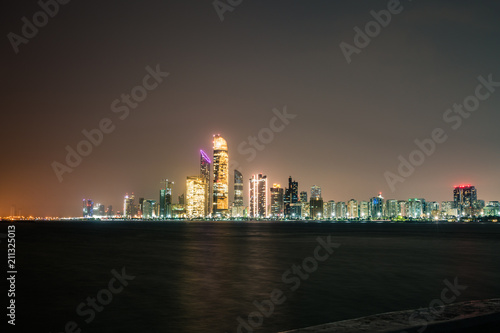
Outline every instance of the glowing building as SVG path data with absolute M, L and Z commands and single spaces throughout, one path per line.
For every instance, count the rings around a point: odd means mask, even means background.
M 159 212 L 159 217 L 162 218 L 168 218 L 172 217 L 172 187 L 174 183 L 169 181 L 167 180 L 169 179 L 163 179 L 160 183 L 160 189 Z
M 214 135 L 213 144 L 213 185 L 212 189 L 213 193 L 212 200 L 212 215 L 221 217 L 223 216 L 227 216 L 229 207 L 228 196 L 229 181 L 228 164 L 229 164 L 228 157 L 228 148 L 226 140 L 219 135 Z
M 253 175 L 250 181 L 249 197 L 250 199 L 250 217 L 257 218 L 264 218 L 268 215 L 266 214 L 267 204 L 267 176 L 263 176 L 261 173 L 257 175 Z
M 133 193 L 132 194 L 130 197 L 127 193 L 124 199 L 124 203 L 123 216 L 126 218 L 131 218 L 135 216 L 136 214 L 136 209 L 134 201 L 135 201 L 135 197 Z
M 270 190 L 271 194 L 271 204 L 270 202 L 271 209 L 270 213 L 271 217 L 278 218 L 283 218 L 284 216 L 284 189 L 278 184 L 273 184 L 273 186 Z
M 354 200 L 356 199 L 352 199 L 347 202 L 347 217 L 351 219 L 354 219 L 359 217 L 359 206 L 358 201 Z
M 205 217 L 206 183 L 205 178 L 200 176 L 188 176 L 186 182 L 186 213 L 188 218 L 201 218 Z
M 231 216 L 234 217 L 242 217 L 245 215 L 244 211 L 245 209 L 243 201 L 243 178 L 242 174 L 238 170 L 234 170 L 234 199 L 232 207 Z
M 469 184 L 465 185 L 455 186 L 453 193 L 455 205 L 458 210 L 459 214 L 464 215 L 477 215 L 474 208 L 477 203 L 477 191 L 475 187 Z
M 206 196 L 205 201 L 205 211 L 204 215 L 209 216 L 211 212 L 210 197 L 210 180 L 211 166 L 211 162 L 207 154 L 202 150 L 200 150 L 200 176 L 205 179 L 206 187 L 205 192 Z
M 289 180 L 288 188 L 285 189 L 284 204 L 284 209 L 285 217 L 292 217 L 292 214 L 296 214 L 296 212 L 292 212 L 291 208 L 291 204 L 294 204 L 298 202 L 299 195 L 298 188 L 298 182 L 292 180 L 292 178 L 290 175 Z
M 87 218 L 88 217 L 93 217 L 93 213 L 94 205 L 92 200 L 90 199 L 87 200 L 83 199 L 83 217 Z

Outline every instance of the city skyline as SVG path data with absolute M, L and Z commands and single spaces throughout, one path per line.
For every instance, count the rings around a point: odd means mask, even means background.
M 500 198 L 500 156 L 498 152 L 500 108 L 498 60 L 500 25 L 495 15 L 500 6 L 496 1 L 477 2 L 444 0 L 403 2 L 387 23 L 361 43 L 365 27 L 377 21 L 374 14 L 388 9 L 388 1 L 362 3 L 293 1 L 247 2 L 220 17 L 211 3 L 194 3 L 151 1 L 147 5 L 109 1 L 105 7 L 95 3 L 70 3 L 61 7 L 57 14 L 16 52 L 6 36 L 3 44 L 8 66 L 4 66 L 3 129 L 0 134 L 6 160 L 0 168 L 0 216 L 8 216 L 13 205 L 27 215 L 46 216 L 73 216 L 76 202 L 89 197 L 120 207 L 125 193 L 142 193 L 144 197 L 157 198 L 157 181 L 167 178 L 175 183 L 173 197 L 180 195 L 179 184 L 184 184 L 186 175 L 198 175 L 198 150 L 212 151 L 207 136 L 220 132 L 230 144 L 230 158 L 245 177 L 262 172 L 274 183 L 285 185 L 290 174 L 305 186 L 321 185 L 324 200 L 345 200 L 370 197 L 381 191 L 387 197 L 404 198 L 423 197 L 438 201 L 448 200 L 450 186 L 463 183 L 477 184 L 485 201 Z M 23 16 L 29 20 L 41 9 L 37 3 L 13 3 L 5 19 L 6 33 L 22 34 Z M 399 173 L 400 157 L 419 162 L 412 172 Z M 388 172 L 398 177 L 393 192 L 385 176 Z M 421 155 L 417 141 L 433 153 Z M 356 51 L 346 57 L 346 44 Z M 229 190 L 233 179 L 229 174 Z M 477 91 L 479 103 L 475 109 Z

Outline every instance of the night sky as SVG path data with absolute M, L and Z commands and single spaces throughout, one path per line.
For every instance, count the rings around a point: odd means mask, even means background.
M 289 175 L 299 182 L 299 191 L 309 191 L 312 184 L 322 186 L 324 200 L 346 201 L 350 199 L 365 200 L 382 192 L 385 199 L 419 197 L 434 201 L 452 200 L 452 186 L 469 182 L 477 187 L 479 200 L 500 200 L 499 108 L 500 88 L 484 101 L 456 131 L 442 119 L 445 111 L 474 93 L 480 76 L 500 82 L 499 1 L 468 1 L 402 0 L 400 14 L 393 14 L 391 22 L 348 62 L 339 45 L 343 42 L 354 45 L 355 26 L 362 28 L 374 19 L 369 11 L 387 10 L 388 1 L 243 1 L 220 18 L 211 1 L 72 1 L 59 7 L 59 12 L 15 53 L 7 34 L 12 32 L 21 36 L 24 16 L 31 22 L 40 8 L 36 1 L 9 1 L 2 14 L 4 36 L 2 44 L 2 159 L 0 177 L 0 216 L 8 216 L 12 205 L 22 209 L 23 215 L 46 216 L 80 216 L 83 197 L 122 210 L 124 193 L 157 200 L 160 179 L 174 180 L 174 201 L 185 189 L 185 177 L 199 174 L 199 149 L 211 152 L 212 135 L 219 133 L 228 141 L 230 162 L 236 162 L 245 179 L 245 194 L 252 173 L 267 173 L 270 182 L 285 185 Z M 397 173 L 400 155 L 406 158 L 417 148 L 413 140 L 429 138 L 434 128 L 442 128 L 448 138 L 392 192 L 383 173 Z M 54 161 L 65 164 L 66 146 L 74 147 L 84 138 L 82 131 L 96 129 L 103 118 L 109 118 L 114 127 L 81 163 L 59 181 L 52 165 Z M 148 68 L 156 69 L 170 73 L 122 120 L 123 112 L 114 113 L 110 104 L 142 83 Z M 249 155 L 237 151 L 242 143 L 270 126 L 276 110 L 284 110 L 296 116 L 249 162 Z M 234 194 L 230 186 L 230 203 Z

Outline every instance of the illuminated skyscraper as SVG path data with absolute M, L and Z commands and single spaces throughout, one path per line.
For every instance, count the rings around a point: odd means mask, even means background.
M 249 198 L 250 196 L 250 217 L 259 218 L 263 218 L 267 217 L 266 211 L 267 207 L 267 176 L 263 176 L 261 173 L 257 175 L 253 175 L 250 181 Z
M 128 218 L 133 218 L 136 213 L 135 201 L 135 197 L 133 193 L 129 196 L 127 193 L 124 199 L 124 206 L 123 213 L 123 217 Z
M 416 198 L 410 198 L 408 201 L 408 217 L 415 218 L 420 218 L 424 217 L 425 201 L 424 199 Z
M 323 217 L 323 199 L 320 197 L 312 197 L 311 195 L 310 204 L 310 218 L 313 219 L 322 219 Z
M 237 207 L 243 207 L 243 178 L 242 174 L 238 170 L 234 170 L 234 206 Z
M 169 179 L 163 179 L 160 183 L 160 193 L 159 208 L 159 212 L 160 218 L 168 218 L 172 217 L 172 188 L 174 183 L 169 181 L 167 180 Z
M 87 200 L 83 199 L 83 217 L 93 217 L 93 211 L 94 205 L 92 200 L 90 199 Z
M 457 208 L 460 214 L 465 215 L 476 215 L 476 212 L 474 208 L 477 202 L 477 191 L 475 186 L 470 185 L 465 185 L 455 186 L 453 194 L 454 196 L 454 201 Z
M 201 218 L 205 217 L 206 183 L 205 178 L 201 176 L 193 176 L 187 177 L 186 184 L 186 213 L 189 218 Z
M 229 176 L 228 169 L 229 160 L 228 159 L 228 148 L 226 140 L 219 135 L 214 135 L 213 144 L 213 189 L 212 212 L 213 216 L 226 216 L 228 213 L 229 204 L 228 199 Z
M 359 208 L 358 201 L 354 200 L 356 199 L 352 199 L 348 201 L 347 206 L 347 217 L 351 219 L 358 218 L 359 216 Z
M 345 219 L 347 214 L 346 203 L 344 202 L 337 202 L 335 206 L 335 214 L 337 219 Z
M 243 201 L 243 178 L 242 174 L 238 170 L 234 170 L 234 198 L 233 203 L 231 209 L 231 216 L 233 217 L 237 217 L 237 218 L 245 216 L 245 209 Z
M 383 199 L 381 192 L 378 197 L 374 197 L 370 199 L 369 207 L 370 213 L 370 215 L 373 219 L 382 218 L 384 217 L 384 197 Z
M 366 219 L 370 216 L 369 203 L 368 201 L 360 201 L 359 204 L 359 215 L 361 219 Z
M 298 202 L 298 182 L 292 180 L 292 178 L 290 175 L 288 184 L 288 188 L 285 189 L 284 206 L 285 216 L 287 217 L 292 217 L 291 204 L 294 204 Z
M 316 185 L 313 185 L 311 188 L 311 199 L 316 198 L 321 198 L 321 187 Z
M 300 194 L 300 202 L 304 202 L 308 203 L 308 195 L 306 191 L 301 191 Z
M 397 218 L 400 212 L 398 200 L 390 199 L 386 201 L 386 214 L 388 218 Z
M 331 200 L 326 203 L 327 209 L 327 215 L 324 217 L 330 219 L 335 217 L 335 201 L 333 200 Z
M 205 216 L 209 216 L 210 214 L 211 207 L 210 202 L 210 180 L 211 166 L 211 162 L 207 154 L 202 150 L 200 150 L 200 173 L 201 177 L 205 179 L 206 187 L 205 192 L 206 196 L 205 201 Z
M 272 217 L 279 218 L 283 218 L 284 216 L 284 189 L 278 184 L 273 184 L 273 188 L 270 188 L 271 196 L 271 210 L 270 214 Z

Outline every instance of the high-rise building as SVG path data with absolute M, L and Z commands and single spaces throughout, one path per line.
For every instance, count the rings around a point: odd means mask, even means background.
M 92 200 L 91 199 L 85 200 L 87 199 L 83 199 L 83 217 L 88 218 L 90 218 L 94 216 L 94 204 Z
M 399 213 L 400 213 L 398 200 L 390 199 L 386 201 L 386 214 L 388 218 L 394 218 L 398 217 Z
M 148 219 L 155 218 L 156 216 L 156 201 L 154 200 L 144 200 L 143 203 L 143 217 L 144 219 Z
M 322 198 L 321 193 L 321 187 L 316 185 L 313 185 L 311 188 L 311 199 L 316 198 Z
M 301 191 L 300 194 L 300 202 L 308 202 L 306 203 L 310 202 L 308 200 L 308 193 L 305 191 Z
M 114 214 L 112 205 L 109 205 L 106 210 L 106 216 L 109 217 L 113 217 Z
M 298 202 L 298 182 L 292 180 L 292 178 L 290 175 L 288 183 L 288 188 L 285 189 L 284 206 L 285 215 L 286 217 L 290 217 L 292 216 L 291 207 L 290 205 Z
M 205 217 L 206 183 L 205 178 L 201 176 L 188 176 L 186 182 L 186 211 L 187 217 L 192 218 L 201 218 Z
M 398 216 L 406 218 L 407 216 L 408 218 L 408 202 L 404 200 L 399 200 L 398 203 Z
M 425 209 L 425 200 L 421 198 L 410 198 L 408 201 L 408 217 L 413 218 L 420 218 L 425 217 L 424 211 Z
M 257 175 L 253 175 L 250 181 L 249 197 L 250 199 L 250 217 L 255 218 L 263 218 L 267 217 L 266 211 L 267 209 L 267 176 L 263 176 L 261 173 Z
M 200 176 L 205 179 L 206 188 L 205 191 L 206 198 L 205 199 L 205 211 L 204 215 L 209 217 L 211 208 L 210 201 L 210 183 L 211 163 L 210 159 L 208 156 L 203 150 L 200 150 Z
M 279 184 L 273 184 L 273 188 L 270 188 L 271 196 L 271 208 L 270 215 L 275 218 L 283 218 L 284 216 L 284 189 L 280 187 L 282 186 Z
M 313 219 L 322 219 L 323 217 L 323 199 L 320 197 L 315 196 L 311 196 L 310 203 L 310 218 Z
M 229 203 L 229 172 L 228 168 L 229 164 L 227 141 L 219 135 L 214 135 L 213 144 L 213 184 L 212 189 L 213 193 L 212 206 L 212 215 L 220 217 L 228 215 Z
M 131 218 L 135 216 L 137 212 L 136 213 L 135 201 L 135 197 L 133 193 L 129 196 L 127 193 L 124 198 L 124 202 L 123 217 L 126 218 Z
M 465 185 L 455 186 L 453 193 L 454 199 L 455 204 L 460 214 L 469 216 L 474 215 L 477 213 L 474 208 L 477 201 L 477 191 L 475 187 L 469 184 Z
M 335 206 L 335 214 L 337 219 L 345 219 L 347 214 L 346 203 L 344 202 L 337 202 Z
M 368 201 L 360 201 L 359 204 L 359 215 L 361 219 L 366 219 L 370 216 L 369 203 Z
M 358 201 L 354 200 L 356 199 L 352 199 L 348 201 L 347 206 L 347 217 L 351 219 L 354 219 L 359 217 L 359 208 Z
M 243 197 L 243 177 L 240 171 L 236 170 L 234 170 L 234 206 L 238 207 L 242 207 L 244 206 Z
M 381 192 L 378 197 L 374 197 L 370 199 L 369 210 L 370 208 L 370 214 L 371 218 L 375 219 L 384 217 L 384 197 L 383 199 Z
M 325 217 L 329 219 L 335 218 L 335 201 L 333 200 L 331 200 L 326 203 L 327 209 L 327 215 Z
M 160 218 L 172 218 L 172 188 L 174 183 L 167 179 L 163 179 L 160 183 L 160 193 L 159 208 L 159 212 Z

